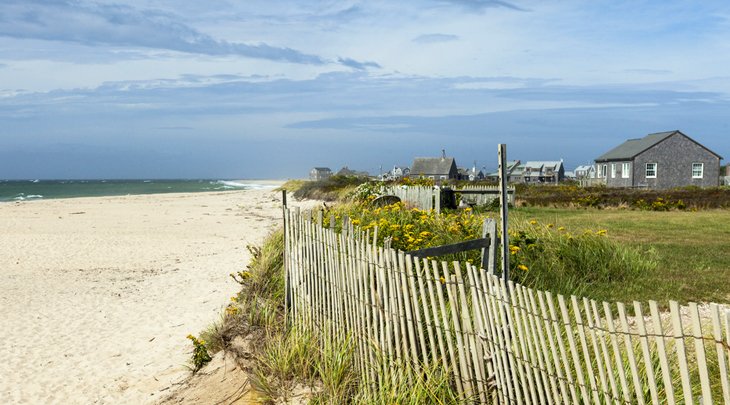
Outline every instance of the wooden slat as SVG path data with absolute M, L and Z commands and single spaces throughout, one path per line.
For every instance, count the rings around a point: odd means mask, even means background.
M 421 301 L 423 314 L 423 324 L 428 333 L 428 348 L 430 348 L 431 354 L 430 359 L 427 353 L 424 356 L 424 363 L 431 365 L 436 363 L 440 356 L 439 353 L 439 349 L 435 338 L 433 325 L 434 321 L 433 313 L 431 311 L 430 303 L 432 303 L 432 294 L 429 295 L 424 282 L 426 276 L 421 267 L 421 260 L 415 259 L 415 275 L 418 287 L 417 297 L 421 297 Z
M 525 288 L 523 286 L 510 283 L 513 293 L 512 295 L 519 310 L 521 322 L 519 326 L 519 333 L 523 336 L 522 340 L 523 348 L 523 357 L 524 361 L 530 361 L 527 365 L 528 373 L 531 377 L 530 388 L 533 403 L 546 404 L 553 404 L 553 398 L 549 395 L 548 380 L 546 373 L 546 368 L 542 356 L 538 356 L 542 349 L 539 346 L 537 333 L 534 327 L 534 322 L 529 305 L 526 298 Z
M 656 301 L 649 301 L 649 304 L 653 327 L 653 333 L 655 337 L 656 346 L 662 372 L 662 380 L 664 388 L 666 403 L 672 405 L 676 403 L 674 395 L 674 391 L 671 374 L 671 370 L 668 361 L 665 343 L 665 335 L 663 328 Z
M 521 368 L 515 356 L 514 351 L 515 345 L 512 338 L 515 336 L 514 325 L 514 321 L 510 315 L 510 308 L 511 308 L 509 295 L 506 284 L 503 278 L 494 281 L 498 283 L 499 312 L 504 330 L 504 349 L 507 353 L 508 365 L 512 378 L 512 386 L 515 400 L 519 403 L 524 403 L 523 395 L 524 383 L 521 387 L 517 382 L 521 375 Z
M 715 342 L 715 347 L 718 358 L 718 366 L 720 375 L 720 379 L 723 393 L 723 397 L 725 404 L 730 404 L 730 382 L 728 376 L 728 364 L 726 356 L 726 350 L 730 352 L 730 343 L 727 347 L 727 350 L 723 344 L 723 336 L 718 305 L 716 304 L 711 304 L 710 307 L 711 317 L 713 328 L 713 335 Z M 729 344 L 730 342 L 730 330 L 728 330 L 727 337 Z
M 461 307 L 456 296 L 455 277 L 449 274 L 449 268 L 447 262 L 442 262 L 442 277 L 446 280 L 445 287 L 449 301 L 450 315 L 450 319 L 452 323 L 453 330 L 456 340 L 456 350 L 458 354 L 459 372 L 464 389 L 464 398 L 469 400 L 473 399 L 475 392 L 472 382 L 471 372 L 469 368 L 468 360 L 466 352 L 467 348 L 463 338 L 460 319 Z
M 649 342 L 645 325 L 644 318 L 640 303 L 634 300 L 633 304 L 636 322 L 639 335 L 639 339 L 643 354 L 645 369 L 645 373 L 650 392 L 652 403 L 657 403 L 659 402 L 652 358 L 649 346 Z
M 594 396 L 599 403 L 601 394 L 602 395 L 606 403 L 610 404 L 610 396 L 609 387 L 607 381 L 606 372 L 603 363 L 603 357 L 599 347 L 598 338 L 591 314 L 590 304 L 588 298 L 583 298 L 583 309 L 585 316 L 585 322 L 583 330 L 587 328 L 591 343 L 592 350 L 591 354 L 595 360 L 596 366 L 599 376 L 600 387 Z M 589 363 L 589 367 L 593 368 L 592 364 Z M 575 303 L 577 304 L 577 299 Z
M 552 326 L 552 333 L 548 334 L 549 340 L 557 342 L 560 353 L 560 357 L 562 364 L 562 368 L 566 375 L 570 392 L 571 403 L 577 404 L 579 399 L 571 370 L 571 365 L 569 361 L 563 338 L 562 332 L 566 327 L 559 321 L 552 296 L 550 292 L 541 292 L 537 293 L 540 300 L 542 313 L 545 313 L 543 300 L 547 302 L 547 306 L 550 314 L 550 322 Z M 563 389 L 563 395 L 567 397 L 567 392 Z M 582 388 L 585 386 L 581 385 L 577 388 Z
M 640 377 L 638 372 L 638 368 L 636 363 L 633 343 L 630 332 L 624 304 L 622 303 L 617 303 L 619 318 L 626 349 L 626 354 L 634 385 L 635 396 L 634 401 L 640 404 L 644 404 L 645 402 L 643 390 L 643 386 L 640 381 Z
M 590 326 L 595 329 L 595 333 L 598 338 L 603 358 L 602 367 L 604 367 L 608 376 L 611 390 L 611 395 L 609 396 L 607 392 L 605 396 L 607 402 L 611 403 L 617 401 L 619 397 L 616 381 L 611 363 L 610 353 L 607 346 L 605 329 L 595 300 L 590 301 L 591 308 L 590 312 L 586 307 L 586 316 L 589 317 L 592 311 L 594 324 Z
M 682 382 L 683 394 L 686 404 L 693 404 L 693 397 L 690 376 L 687 363 L 684 340 L 684 335 L 679 306 L 676 301 L 670 301 L 670 314 L 672 321 L 672 326 L 675 346 L 681 380 Z
M 487 394 L 482 388 L 481 383 L 484 379 L 481 366 L 482 361 L 475 337 L 472 321 L 474 317 L 469 308 L 470 307 L 463 278 L 461 274 L 462 270 L 458 262 L 454 262 L 454 274 L 456 282 L 456 293 L 458 293 L 459 308 L 461 327 L 467 361 L 466 363 L 469 368 L 469 376 L 474 393 L 474 399 L 478 396 L 480 402 L 485 403 L 487 399 Z M 468 273 L 470 265 L 467 262 L 465 271 Z M 473 302 L 472 305 L 477 305 Z
M 424 278 L 426 277 L 429 294 L 429 300 L 433 325 L 436 332 L 440 356 L 444 370 L 450 370 L 449 353 L 446 348 L 446 338 L 442 329 L 443 322 L 440 315 L 436 293 L 438 278 L 430 267 L 435 263 L 427 260 L 428 259 L 423 259 Z
M 540 344 L 542 349 L 540 353 L 544 356 L 551 388 L 555 403 L 562 402 L 567 405 L 570 400 L 569 392 L 566 386 L 566 378 L 564 378 L 563 372 L 557 347 L 553 337 L 553 332 L 551 320 L 548 315 L 541 292 L 538 291 L 539 307 L 535 297 L 535 291 L 530 289 L 526 289 L 532 311 L 534 315 L 535 328 L 538 332 Z
M 436 289 L 441 318 L 441 324 L 436 326 L 444 330 L 444 339 L 448 348 L 449 358 L 449 369 L 454 373 L 457 388 L 459 395 L 463 398 L 465 394 L 465 388 L 461 376 L 459 361 L 455 353 L 452 335 L 452 331 L 449 325 L 449 314 L 447 313 L 444 295 L 445 284 L 447 279 L 439 274 L 438 269 L 438 265 L 436 261 L 432 261 L 431 268 L 435 282 L 435 288 Z
M 700 380 L 702 396 L 702 403 L 706 405 L 713 405 L 712 394 L 710 384 L 710 380 L 707 367 L 706 356 L 702 331 L 697 303 L 690 303 L 689 307 L 692 326 L 692 330 L 695 346 L 696 358 Z
M 500 305 L 495 290 L 497 283 L 497 279 L 492 272 L 482 278 L 482 286 L 486 300 L 486 308 L 488 317 L 486 321 L 490 329 L 491 335 L 490 343 L 492 348 L 492 358 L 495 363 L 495 378 L 499 397 L 502 403 L 510 403 L 512 397 L 512 381 L 509 370 L 509 362 L 503 337 L 504 330 L 498 308 Z
M 421 365 L 427 364 L 428 360 L 428 353 L 429 347 L 426 346 L 426 326 L 421 311 L 422 307 L 418 303 L 426 296 L 421 296 L 418 292 L 415 285 L 414 262 L 413 257 L 406 256 L 406 283 L 409 289 L 407 296 L 412 313 L 411 314 L 412 318 L 409 324 L 418 341 L 418 346 L 420 349 L 420 361 L 414 361 L 418 371 L 420 371 Z M 418 353 L 415 343 L 414 344 L 414 352 Z M 418 358 L 418 354 L 414 354 L 414 359 Z M 416 264 L 419 262 L 416 259 Z
M 607 302 L 603 302 L 604 314 L 606 318 L 606 326 L 610 337 L 615 363 L 615 369 L 618 373 L 622 396 L 623 396 L 624 403 L 631 404 L 631 391 L 629 387 L 624 369 L 624 365 L 614 321 L 611 309 Z
M 583 368 L 575 342 L 574 333 L 571 320 L 567 310 L 567 307 L 564 299 L 562 295 L 558 295 L 558 302 L 561 312 L 563 324 L 565 325 L 566 334 L 568 339 L 569 347 L 580 390 L 582 398 L 582 402 L 586 404 L 590 402 L 590 396 L 583 373 Z
M 594 368 L 592 362 L 592 357 L 587 345 L 587 341 L 585 331 L 586 327 L 583 321 L 580 307 L 576 296 L 571 295 L 571 301 L 576 322 L 576 329 L 578 330 L 578 334 L 583 356 L 583 365 L 587 371 L 591 394 L 596 405 L 600 404 L 600 400 L 598 394 L 598 390 L 594 373 Z

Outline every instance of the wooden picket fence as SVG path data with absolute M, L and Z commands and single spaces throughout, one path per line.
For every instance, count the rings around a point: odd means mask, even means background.
M 321 215 L 285 210 L 285 261 L 290 321 L 325 338 L 348 336 L 355 342 L 355 362 L 362 384 L 374 387 L 383 382 L 383 370 L 398 370 L 408 379 L 417 377 L 425 367 L 440 366 L 450 374 L 452 383 L 465 403 L 569 404 L 580 403 L 666 404 L 730 403 L 729 363 L 730 355 L 730 310 L 714 304 L 681 306 L 670 301 L 668 312 L 661 310 L 655 301 L 648 302 L 648 311 L 638 301 L 629 306 L 534 290 L 499 278 L 492 269 L 483 270 L 465 263 L 415 259 L 399 251 L 375 246 L 376 236 L 345 223 L 341 234 L 321 227 Z
M 441 197 L 440 193 L 440 189 L 432 187 L 418 186 L 388 186 L 383 189 L 383 193 L 387 195 L 391 195 L 399 197 L 402 201 L 407 202 L 411 206 L 423 210 L 433 210 L 436 212 L 440 212 L 440 201 Z
M 408 203 L 410 206 L 424 210 L 433 210 L 436 212 L 441 212 L 441 188 L 421 186 L 388 186 L 383 189 L 384 194 L 397 196 L 403 201 Z M 469 185 L 453 189 L 455 193 L 463 193 L 461 198 L 471 204 L 482 205 L 490 204 L 494 200 L 499 199 L 499 188 L 496 186 L 472 185 Z M 514 202 L 515 189 L 511 186 L 508 190 L 508 201 L 513 204 Z

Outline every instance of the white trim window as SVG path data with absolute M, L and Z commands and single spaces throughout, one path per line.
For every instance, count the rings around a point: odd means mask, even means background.
M 645 177 L 648 178 L 657 178 L 657 163 L 646 163 L 645 173 Z
M 603 166 L 602 164 L 602 169 L 601 173 L 602 173 L 601 177 L 606 178 L 607 178 L 607 167 L 608 167 L 605 163 Z
M 631 164 L 627 162 L 624 162 L 623 164 L 622 162 L 621 177 L 625 179 L 630 177 Z
M 701 179 L 703 178 L 704 168 L 704 164 L 702 163 L 692 163 L 692 178 L 695 179 Z
M 611 166 L 611 178 L 616 178 L 617 170 L 616 170 L 617 168 L 615 163 L 612 163 Z

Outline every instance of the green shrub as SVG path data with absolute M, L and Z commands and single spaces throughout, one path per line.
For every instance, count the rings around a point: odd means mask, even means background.
M 190 339 L 193 345 L 193 350 L 191 362 L 193 366 L 193 372 L 197 372 L 206 364 L 212 360 L 212 359 L 205 345 L 206 343 L 203 339 L 198 339 L 192 335 L 188 335 L 187 338 Z
M 561 227 L 556 227 L 552 224 L 543 224 L 533 221 L 511 221 L 510 226 L 510 258 L 511 278 L 525 286 L 567 295 L 582 295 L 597 299 L 606 298 L 611 288 L 617 288 L 643 277 L 657 266 L 657 259 L 653 252 L 642 252 L 624 245 L 607 237 L 607 230 L 587 230 L 576 235 Z

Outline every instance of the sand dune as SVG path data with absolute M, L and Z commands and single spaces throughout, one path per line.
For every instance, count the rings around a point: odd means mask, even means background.
M 190 344 L 185 338 L 188 333 L 196 334 L 216 318 L 238 287 L 227 274 L 244 268 L 249 259 L 246 244 L 259 244 L 281 217 L 279 194 L 270 191 L 253 190 L 232 192 L 84 198 L 0 204 L 0 340 L 5 353 L 0 360 L 0 403 L 150 403 L 169 393 L 188 373 L 184 366 L 189 357 Z

